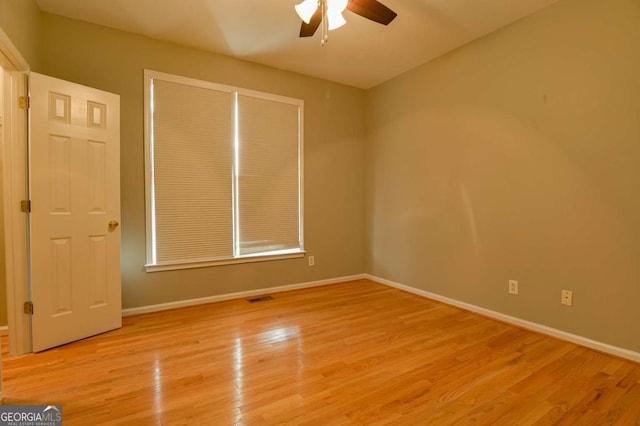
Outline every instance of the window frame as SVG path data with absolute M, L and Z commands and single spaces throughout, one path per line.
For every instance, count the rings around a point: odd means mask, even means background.
M 227 85 L 156 71 L 144 69 L 144 144 L 145 178 L 145 203 L 146 259 L 145 268 L 147 272 L 187 269 L 245 263 L 301 258 L 305 256 L 304 243 L 304 101 L 299 99 Z M 237 202 L 236 185 L 237 177 L 234 170 L 232 187 L 234 210 L 232 214 L 233 230 L 233 237 L 230 242 L 233 246 L 233 257 L 229 258 L 211 260 L 203 259 L 196 259 L 185 261 L 170 261 L 160 262 L 154 261 L 154 235 L 155 231 L 154 178 L 152 110 L 152 85 L 154 79 L 180 84 L 230 93 L 233 101 L 229 108 L 233 108 L 232 139 L 237 140 L 238 129 L 236 116 L 238 95 L 242 95 L 289 104 L 296 105 L 298 109 L 298 221 L 299 248 L 294 249 L 237 255 L 235 250 L 236 238 L 237 213 L 235 209 Z M 231 162 L 236 163 L 235 152 Z

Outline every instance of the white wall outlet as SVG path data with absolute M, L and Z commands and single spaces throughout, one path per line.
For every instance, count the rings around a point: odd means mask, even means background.
M 310 267 L 315 266 L 315 257 L 313 256 L 308 256 L 308 264 Z
M 573 294 L 572 291 L 568 290 L 562 290 L 561 293 L 561 304 L 569 306 L 572 306 L 572 298 Z
M 509 294 L 518 295 L 519 292 L 518 281 L 514 280 L 509 280 L 508 289 Z

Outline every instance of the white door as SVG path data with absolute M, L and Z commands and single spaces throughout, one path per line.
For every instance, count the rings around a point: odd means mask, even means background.
M 121 283 L 120 260 L 119 96 L 114 94 L 34 73 L 30 73 L 30 191 L 31 293 L 33 305 L 32 328 L 33 350 L 39 351 L 110 330 L 121 327 Z

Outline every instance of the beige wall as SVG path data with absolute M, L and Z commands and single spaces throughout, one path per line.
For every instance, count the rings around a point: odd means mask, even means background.
M 0 26 L 25 58 L 29 64 L 31 69 L 35 71 L 40 70 L 41 13 L 37 5 L 35 0 L 0 0 Z
M 43 13 L 43 49 L 42 60 L 45 74 L 116 93 L 121 96 L 122 258 L 123 306 L 128 308 L 274 286 L 305 282 L 362 273 L 364 269 L 364 228 L 363 221 L 364 185 L 364 92 L 357 89 L 146 38 Z M 145 68 L 303 99 L 305 103 L 305 239 L 307 252 L 316 257 L 316 267 L 309 268 L 306 258 L 177 271 L 146 273 L 143 267 L 145 260 L 145 221 L 143 135 L 143 72 Z
M 368 93 L 366 198 L 367 226 L 367 272 L 384 278 L 635 351 L 640 351 L 640 58 L 640 2 L 636 0 L 564 0 L 543 11 L 381 85 Z M 574 291 L 574 307 L 560 305 L 560 289 Z M 520 296 L 507 295 L 507 280 L 520 281 Z

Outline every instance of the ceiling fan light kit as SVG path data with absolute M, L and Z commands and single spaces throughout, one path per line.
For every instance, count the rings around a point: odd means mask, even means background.
M 309 24 L 312 17 L 318 7 L 318 0 L 305 0 L 297 5 L 296 4 L 295 9 L 298 15 L 305 23 Z
M 346 9 L 349 0 L 326 0 L 327 4 L 326 12 L 328 20 L 328 30 L 333 30 L 339 28 L 344 25 L 346 21 L 341 13 Z
M 347 22 L 341 14 L 337 14 L 333 15 L 330 14 L 326 17 L 328 17 L 328 30 L 330 31 L 339 28 Z
M 304 0 L 300 3 L 294 6 L 298 15 L 303 21 L 300 31 L 300 37 L 309 37 L 315 34 L 316 30 L 321 26 L 321 45 L 324 46 L 328 39 L 328 31 L 342 27 L 346 22 L 342 14 L 347 9 L 366 18 L 384 25 L 388 25 L 397 15 L 396 13 L 376 0 Z

